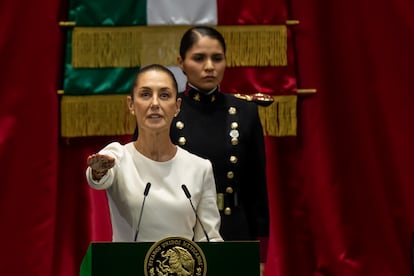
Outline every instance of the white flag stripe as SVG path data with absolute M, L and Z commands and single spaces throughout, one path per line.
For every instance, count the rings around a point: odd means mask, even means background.
M 217 17 L 217 0 L 147 0 L 147 25 L 192 25 L 196 24 L 217 25 L 218 20 Z
M 147 25 L 193 25 L 198 24 L 213 25 L 217 25 L 218 20 L 217 17 L 217 4 L 216 0 L 147 0 Z M 186 87 L 187 78 L 186 77 L 178 66 L 167 66 L 173 72 L 178 84 L 178 91 L 183 92 Z M 177 50 L 177 57 L 179 54 L 178 47 Z

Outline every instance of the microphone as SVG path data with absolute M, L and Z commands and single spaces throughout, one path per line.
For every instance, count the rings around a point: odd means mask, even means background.
M 181 186 L 186 196 L 189 200 L 192 208 L 196 217 L 196 219 L 199 223 L 208 242 L 210 242 L 209 236 L 208 235 L 200 219 L 199 218 L 195 208 L 193 204 L 191 199 L 191 195 L 185 184 L 182 184 Z
M 148 182 L 146 185 L 144 192 L 144 198 L 141 207 L 140 211 L 139 218 L 137 225 L 136 232 L 134 237 L 134 241 L 137 241 L 138 233 L 139 233 L 139 229 L 143 212 L 145 201 L 150 189 L 151 185 L 152 184 Z

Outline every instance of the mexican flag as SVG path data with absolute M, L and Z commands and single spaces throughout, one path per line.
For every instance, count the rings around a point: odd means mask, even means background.
M 140 66 L 152 63 L 160 63 L 169 67 L 174 73 L 178 81 L 180 90 L 184 90 L 186 79 L 176 64 L 179 41 L 183 33 L 192 25 L 204 24 L 216 27 L 224 35 L 227 45 L 227 67 L 221 89 L 225 93 L 251 94 L 262 93 L 273 96 L 275 101 L 270 107 L 258 108 L 266 136 L 296 136 L 296 81 L 294 73 L 294 60 L 289 28 L 286 24 L 286 3 L 280 0 L 239 1 L 219 0 L 124 0 L 119 2 L 111 0 L 78 0 L 70 2 L 68 21 L 60 24 L 67 27 L 65 71 L 61 104 L 61 137 L 101 136 L 106 135 L 127 135 L 132 133 L 135 124 L 134 119 L 127 110 L 125 96 L 130 90 L 134 76 Z

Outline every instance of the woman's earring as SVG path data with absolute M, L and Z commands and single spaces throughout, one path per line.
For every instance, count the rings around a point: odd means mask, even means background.
M 134 115 L 135 114 L 133 109 L 131 112 L 131 115 Z

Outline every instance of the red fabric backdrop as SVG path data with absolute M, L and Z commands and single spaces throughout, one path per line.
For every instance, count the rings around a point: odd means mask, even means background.
M 414 227 L 414 176 L 411 169 L 411 159 L 414 154 L 414 132 L 411 121 L 414 117 L 411 64 L 414 59 L 414 21 L 411 16 L 414 6 L 413 0 L 385 1 L 329 0 L 289 1 L 291 18 L 301 20 L 295 31 L 299 88 L 317 88 L 318 94 L 299 98 L 299 133 L 297 137 L 283 138 L 266 137 L 269 176 L 274 180 L 269 188 L 271 215 L 271 234 L 266 275 L 318 276 L 323 275 L 410 275 L 409 255 L 411 231 Z M 55 89 L 60 88 L 62 36 L 57 26 L 59 9 L 57 1 L 43 0 L 27 2 L 4 0 L 0 4 L 0 59 L 2 63 L 0 78 L 0 159 L 2 181 L 0 196 L 2 250 L 0 260 L 0 275 L 77 275 L 82 257 L 90 240 L 109 239 L 108 221 L 100 219 L 107 211 L 104 194 L 88 189 L 84 179 L 85 157 L 109 142 L 107 138 L 58 141 L 58 101 Z
M 52 262 L 53 258 L 57 191 L 58 151 L 58 102 L 56 96 L 56 84 L 60 73 L 59 54 L 61 48 L 59 32 L 56 22 L 58 9 L 56 1 L 10 1 L 0 1 L 0 164 L 1 181 L 0 186 L 0 217 L 1 221 L 0 234 L 1 241 L 0 250 L 0 275 L 52 275 Z
M 414 155 L 412 118 L 414 114 L 412 69 L 414 38 L 414 19 L 409 15 L 414 9 L 414 2 L 410 0 L 394 1 L 332 1 L 314 0 L 308 3 L 292 0 L 292 17 L 302 21 L 297 30 L 296 41 L 299 72 L 299 87 L 317 87 L 318 95 L 301 99 L 300 104 L 301 131 L 296 149 L 299 154 L 296 163 L 300 177 L 295 186 L 287 178 L 284 184 L 288 191 L 287 198 L 290 202 L 282 208 L 291 215 L 285 227 L 290 230 L 285 238 L 289 244 L 289 260 L 285 271 L 289 271 L 288 275 L 348 275 L 410 275 L 410 242 L 414 219 L 414 178 L 411 159 Z

